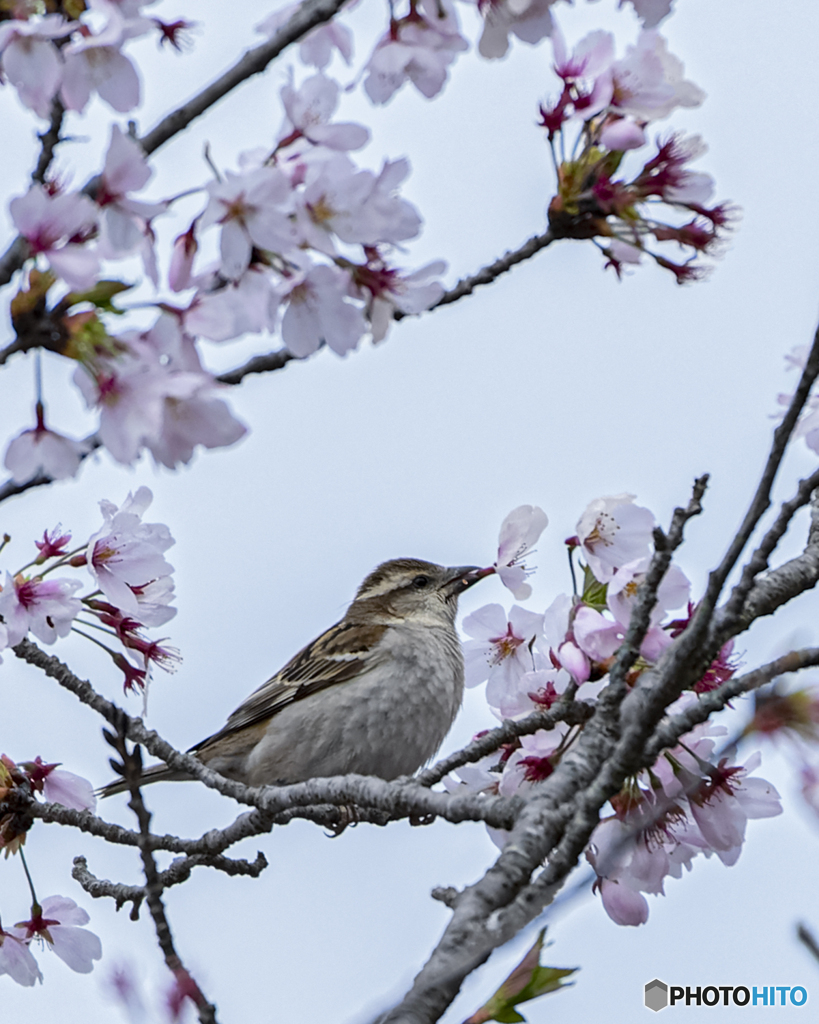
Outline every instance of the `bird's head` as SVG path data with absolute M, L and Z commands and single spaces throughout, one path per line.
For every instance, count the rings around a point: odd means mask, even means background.
M 390 618 L 453 622 L 456 613 L 458 596 L 479 580 L 480 568 L 473 566 L 446 567 L 418 559 L 402 558 L 383 562 L 365 578 L 348 613 L 360 611 L 371 615 L 380 613 Z

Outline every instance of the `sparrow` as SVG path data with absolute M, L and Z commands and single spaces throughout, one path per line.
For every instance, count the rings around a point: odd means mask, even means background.
M 296 654 L 281 670 L 250 694 L 229 717 L 223 728 L 188 750 L 204 764 L 227 777 L 252 786 L 295 783 L 314 778 L 354 773 L 390 779 L 413 773 L 434 755 L 450 728 L 462 703 L 465 668 L 455 625 L 458 596 L 482 577 L 480 569 L 472 566 L 446 567 L 417 559 L 401 558 L 382 563 L 365 578 L 343 618 Z M 160 763 L 144 771 L 141 784 L 192 778 Z M 128 790 L 123 780 L 102 787 L 99 795 L 108 796 Z

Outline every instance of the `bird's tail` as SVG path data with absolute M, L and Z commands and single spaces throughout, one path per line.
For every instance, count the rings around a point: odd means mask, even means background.
M 184 772 L 170 769 L 167 765 L 161 763 L 144 769 L 140 779 L 140 786 L 160 781 L 189 781 L 194 777 Z M 123 780 L 116 780 L 96 790 L 97 796 L 104 798 L 128 791 L 129 787 L 128 783 Z

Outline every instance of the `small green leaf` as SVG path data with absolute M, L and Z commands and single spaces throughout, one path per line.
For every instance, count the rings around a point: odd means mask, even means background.
M 85 302 L 90 303 L 100 310 L 119 315 L 123 315 L 124 311 L 114 306 L 112 300 L 115 295 L 129 289 L 134 286 L 117 280 L 101 280 L 88 290 L 80 292 L 70 292 L 63 301 L 66 308 Z
M 577 968 L 569 969 L 542 966 L 539 962 L 546 929 L 540 931 L 534 944 L 490 999 L 463 1024 L 483 1024 L 490 1021 L 496 1021 L 500 1024 L 525 1024 L 526 1019 L 514 1008 L 519 1004 L 565 987 L 563 979 L 576 972 Z
M 582 599 L 585 604 L 597 611 L 601 611 L 606 607 L 607 595 L 607 584 L 601 583 L 594 577 L 588 565 L 584 566 L 584 581 Z

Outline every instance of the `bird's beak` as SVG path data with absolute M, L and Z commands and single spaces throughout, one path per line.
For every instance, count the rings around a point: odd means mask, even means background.
M 483 571 L 480 567 L 472 566 L 448 567 L 448 578 L 441 588 L 448 598 L 457 597 L 483 577 Z

